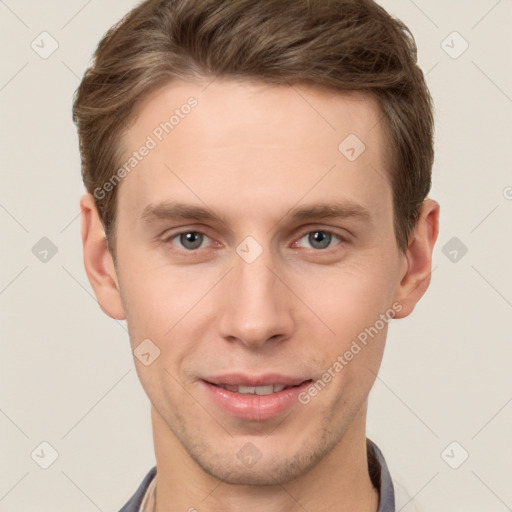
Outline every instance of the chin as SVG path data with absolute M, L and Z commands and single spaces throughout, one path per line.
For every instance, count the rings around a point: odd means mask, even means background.
M 270 456 L 263 455 L 255 462 L 248 462 L 251 466 L 244 465 L 239 454 L 241 450 L 235 450 L 231 453 L 227 452 L 213 454 L 206 451 L 190 454 L 195 461 L 206 473 L 223 482 L 233 485 L 242 485 L 262 486 L 287 484 L 305 474 L 318 464 L 329 450 L 328 443 L 320 442 L 316 447 L 310 446 L 304 446 L 298 452 L 290 453 L 283 451 L 273 450 Z
M 281 463 L 279 466 L 271 467 L 265 467 L 262 459 L 257 463 L 262 465 L 258 468 L 255 467 L 251 468 L 241 467 L 237 465 L 230 468 L 223 465 L 204 467 L 204 470 L 217 479 L 227 484 L 245 486 L 259 486 L 280 485 L 285 484 L 295 479 L 307 470 L 299 468 L 295 465 L 285 464 Z

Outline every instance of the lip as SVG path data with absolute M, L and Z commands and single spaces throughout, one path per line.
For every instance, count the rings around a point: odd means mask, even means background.
M 208 382 L 218 385 L 258 386 L 264 386 L 272 384 L 290 386 L 295 386 L 311 378 L 307 377 L 299 377 L 285 376 L 281 374 L 274 373 L 270 373 L 259 376 L 250 376 L 246 374 L 236 373 L 232 373 L 219 376 L 212 376 L 202 379 Z
M 280 415 L 287 411 L 298 403 L 298 395 L 311 384 L 312 379 L 295 378 L 278 375 L 268 375 L 256 377 L 237 375 L 232 374 L 219 377 L 204 379 L 199 381 L 208 397 L 226 414 L 242 419 L 254 421 L 264 421 Z M 219 387 L 220 384 L 225 385 L 258 386 L 277 384 L 294 387 L 268 395 L 242 394 Z

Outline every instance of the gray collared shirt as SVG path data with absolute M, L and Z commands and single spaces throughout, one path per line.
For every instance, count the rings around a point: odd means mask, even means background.
M 379 491 L 379 504 L 377 512 L 396 512 L 395 505 L 395 500 L 393 483 L 386 462 L 382 453 L 378 447 L 371 440 L 367 439 L 368 463 L 370 475 L 373 484 Z M 135 493 L 119 512 L 139 512 L 142 503 L 149 486 L 156 474 L 156 466 L 154 466 L 147 474 Z

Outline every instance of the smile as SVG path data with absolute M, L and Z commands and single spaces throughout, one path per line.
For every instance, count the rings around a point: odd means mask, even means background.
M 218 386 L 222 388 L 234 392 L 242 394 L 254 394 L 262 396 L 268 395 L 282 391 L 290 388 L 295 386 L 289 386 L 274 384 L 275 385 L 257 386 L 241 386 L 221 385 Z
M 298 395 L 311 384 L 312 379 L 294 378 L 288 378 L 279 376 L 262 378 L 250 378 L 237 375 L 206 379 L 201 381 L 202 388 L 209 400 L 223 413 L 236 418 L 254 421 L 264 421 L 281 415 L 293 408 L 298 402 Z

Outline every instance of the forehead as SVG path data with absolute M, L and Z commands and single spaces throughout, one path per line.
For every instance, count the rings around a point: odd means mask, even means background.
M 124 136 L 125 164 L 131 160 L 119 191 L 119 207 L 129 204 L 131 215 L 139 217 L 147 206 L 172 199 L 184 202 L 208 202 L 214 208 L 220 207 L 238 217 L 241 210 L 249 217 L 264 208 L 287 209 L 301 201 L 327 199 L 351 199 L 372 209 L 376 215 L 386 215 L 391 196 L 387 175 L 387 148 L 381 124 L 382 117 L 377 102 L 371 96 L 356 92 L 339 93 L 307 86 L 279 86 L 253 82 L 218 79 L 211 82 L 174 82 L 154 92 L 138 105 L 131 126 Z

